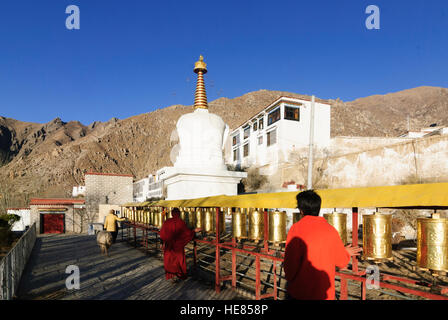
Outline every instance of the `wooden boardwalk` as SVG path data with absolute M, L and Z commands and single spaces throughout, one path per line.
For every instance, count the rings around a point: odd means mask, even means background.
M 152 256 L 134 248 L 126 242 L 121 242 L 119 236 L 116 243 L 109 249 L 109 257 L 102 256 L 95 236 L 81 235 L 42 235 L 37 238 L 36 243 L 27 266 L 23 274 L 16 299 L 23 300 L 124 300 L 130 299 L 139 300 L 232 300 L 247 299 L 230 289 L 223 289 L 218 295 L 214 290 L 213 284 L 191 277 L 176 284 L 164 279 L 163 261 L 159 257 Z M 68 265 L 74 265 L 80 268 L 80 289 L 67 289 L 65 283 L 70 274 L 65 272 Z

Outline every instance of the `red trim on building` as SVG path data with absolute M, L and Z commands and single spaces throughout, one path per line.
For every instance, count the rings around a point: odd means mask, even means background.
M 83 199 L 54 199 L 36 198 L 32 198 L 30 201 L 30 205 L 68 205 L 81 204 L 85 204 L 85 200 Z
M 123 174 L 104 173 L 91 172 L 88 172 L 84 174 L 87 175 L 95 175 L 110 176 L 114 176 L 129 177 L 133 177 L 131 178 L 135 177 L 133 175 Z

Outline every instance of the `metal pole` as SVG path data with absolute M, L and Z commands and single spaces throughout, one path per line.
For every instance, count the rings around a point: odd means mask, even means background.
M 354 246 L 358 246 L 358 208 L 353 206 L 352 211 L 352 245 Z M 358 273 L 358 259 L 356 256 L 352 257 L 352 270 L 355 274 Z
M 258 255 L 256 255 L 256 276 L 255 291 L 255 296 L 256 300 L 260 300 L 260 291 L 261 285 L 260 280 L 260 256 Z
M 307 190 L 312 189 L 312 181 L 313 161 L 313 150 L 314 130 L 314 117 L 315 99 L 314 94 L 312 97 L 310 113 L 310 125 L 309 146 L 308 167 L 308 175 Z
M 220 269 L 220 249 L 219 245 L 220 237 L 220 231 L 219 216 L 220 210 L 217 206 L 215 214 L 215 229 L 216 235 L 215 233 L 216 239 L 215 238 L 216 243 L 215 254 L 216 254 L 215 261 L 215 290 L 218 294 L 219 293 L 221 288 Z
M 236 253 L 235 248 L 237 244 L 236 245 L 236 240 L 233 236 L 232 241 L 232 288 L 235 289 L 236 287 Z
M 264 209 L 264 213 L 263 211 L 264 217 L 264 241 L 263 239 L 264 245 L 264 250 L 265 252 L 269 252 L 269 246 L 268 242 L 269 234 L 268 213 L 267 209 Z

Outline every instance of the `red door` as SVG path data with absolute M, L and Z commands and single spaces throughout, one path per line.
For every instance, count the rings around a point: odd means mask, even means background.
M 43 233 L 64 233 L 64 214 L 43 214 Z

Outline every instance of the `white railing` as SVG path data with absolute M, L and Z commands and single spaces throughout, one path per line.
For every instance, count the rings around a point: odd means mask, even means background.
M 0 300 L 11 300 L 14 296 L 19 285 L 20 280 L 33 248 L 36 240 L 36 224 L 34 223 L 19 240 L 9 252 L 0 261 Z

